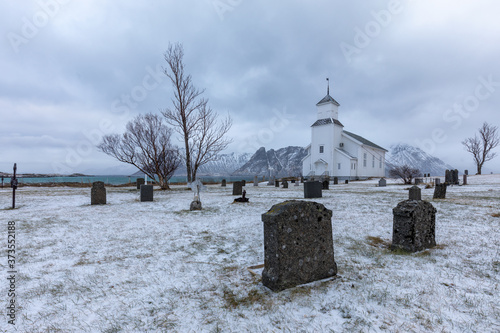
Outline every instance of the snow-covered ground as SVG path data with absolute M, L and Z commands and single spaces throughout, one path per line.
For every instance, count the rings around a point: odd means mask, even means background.
M 1 294 L 7 296 L 7 221 L 16 221 L 17 311 L 17 331 L 24 332 L 314 332 L 500 332 L 500 194 L 500 175 L 469 176 L 469 186 L 449 186 L 445 200 L 432 200 L 433 189 L 422 188 L 422 196 L 437 208 L 436 248 L 413 254 L 392 253 L 387 247 L 392 238 L 392 208 L 408 196 L 407 186 L 391 184 L 383 188 L 376 187 L 377 180 L 331 186 L 318 201 L 333 211 L 333 236 L 338 277 L 274 293 L 262 286 L 260 279 L 250 274 L 247 267 L 264 262 L 262 215 L 273 205 L 287 200 L 303 198 L 303 186 L 285 189 L 247 184 L 248 204 L 232 204 L 231 187 L 209 186 L 201 196 L 204 210 L 195 212 L 187 210 L 194 194 L 179 186 L 168 192 L 155 191 L 155 202 L 139 203 L 138 192 L 131 188 L 108 188 L 108 206 L 90 206 L 90 189 L 58 188 L 20 188 L 17 192 L 17 209 L 11 211 L 11 189 L 0 190 L 0 214 L 2 222 Z M 6 331 L 12 328 L 4 314 L 0 320 L 0 330 Z M 7 297 L 2 297 L 2 314 L 7 306 Z

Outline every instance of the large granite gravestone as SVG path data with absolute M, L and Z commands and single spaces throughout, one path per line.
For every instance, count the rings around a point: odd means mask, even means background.
M 221 187 L 226 187 L 227 182 L 226 179 L 222 179 Z
M 136 182 L 137 186 L 137 189 L 140 190 L 140 186 L 145 184 L 145 179 L 143 178 L 137 178 Z
M 259 185 L 258 176 L 254 176 L 253 186 L 257 187 Z
M 140 190 L 140 201 L 143 202 L 148 202 L 153 201 L 153 185 L 141 185 Z
M 286 189 L 288 188 L 288 181 L 286 180 L 285 179 L 282 183 L 283 188 Z
M 421 197 L 420 188 L 415 186 L 410 189 L 410 196 L 409 200 L 401 201 L 393 210 L 393 236 L 391 250 L 401 249 L 410 252 L 414 252 L 433 247 L 436 245 L 435 240 L 435 222 L 436 210 L 431 203 L 423 200 L 412 200 L 412 198 L 417 198 Z
M 304 183 L 304 198 L 321 198 L 322 196 L 322 184 L 318 181 L 308 181 Z
M 334 185 L 338 185 L 338 177 L 334 177 L 333 182 Z
M 385 178 L 381 178 L 379 181 L 378 185 L 380 186 L 378 187 L 386 187 L 387 183 Z
M 463 176 L 463 185 L 467 185 L 467 176 L 465 173 Z
M 232 195 L 242 195 L 242 191 L 243 183 L 240 181 L 237 181 L 233 182 L 233 191 Z
M 101 181 L 97 181 L 92 183 L 91 194 L 91 205 L 95 205 L 106 204 L 106 190 L 104 184 L 105 183 Z
M 262 281 L 264 285 L 274 291 L 278 291 L 336 275 L 337 271 L 337 266 L 334 259 L 334 252 L 331 221 L 332 211 L 327 209 L 321 204 L 314 202 L 292 200 L 275 205 L 266 213 L 261 216 L 264 224 L 264 269 L 262 273 Z
M 459 174 L 457 169 L 451 171 L 452 175 L 452 184 L 457 185 L 459 184 Z
M 322 189 L 325 190 L 329 190 L 329 182 L 328 180 L 324 180 L 322 183 Z
M 421 200 L 421 189 L 417 186 L 412 186 L 409 190 L 409 200 Z
M 446 193 L 447 185 L 444 183 L 440 184 L 436 184 L 434 192 L 433 199 L 445 199 L 446 197 Z
M 452 176 L 450 170 L 446 170 L 445 173 L 445 183 L 449 185 L 450 184 L 452 184 Z
M 280 183 L 279 180 L 275 180 L 275 187 L 280 187 Z

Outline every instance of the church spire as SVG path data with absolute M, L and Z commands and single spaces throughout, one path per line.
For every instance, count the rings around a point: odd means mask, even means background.
M 326 78 L 327 82 L 327 97 L 329 94 L 329 78 Z

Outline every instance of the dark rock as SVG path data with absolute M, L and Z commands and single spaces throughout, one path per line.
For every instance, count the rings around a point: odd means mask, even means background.
M 331 221 L 332 211 L 327 209 L 321 204 L 315 202 L 299 201 L 287 201 L 273 206 L 268 212 L 262 215 L 262 220 L 264 224 L 264 269 L 262 275 L 262 281 L 264 285 L 274 291 L 278 291 L 336 275 L 337 271 L 337 266 L 334 259 L 334 252 Z

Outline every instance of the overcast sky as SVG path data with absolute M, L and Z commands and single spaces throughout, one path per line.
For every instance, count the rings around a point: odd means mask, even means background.
M 492 0 L 467 1 L 463 0 L 375 1 L 290 0 L 277 2 L 256 0 L 121 1 L 65 0 L 16 1 L 0 0 L 0 171 L 11 172 L 13 163 L 18 162 L 19 172 L 116 174 L 123 166 L 94 147 L 104 134 L 123 132 L 126 123 L 139 113 L 156 112 L 171 105 L 172 88 L 160 69 L 165 65 L 163 55 L 170 42 L 180 42 L 184 45 L 186 67 L 197 87 L 206 89 L 204 94 L 212 108 L 222 115 L 231 114 L 234 126 L 229 134 L 235 140 L 227 152 L 253 152 L 261 146 L 275 149 L 291 145 L 304 146 L 310 144 L 310 126 L 316 119 L 316 103 L 326 95 L 326 77 L 331 78 L 330 94 L 340 103 L 339 118 L 345 128 L 386 148 L 400 142 L 418 146 L 457 168 L 475 170 L 471 156 L 462 148 L 461 141 L 474 134 L 484 121 L 500 127 L 500 2 Z M 485 165 L 488 171 L 500 172 L 500 156 Z

